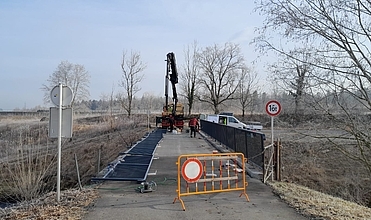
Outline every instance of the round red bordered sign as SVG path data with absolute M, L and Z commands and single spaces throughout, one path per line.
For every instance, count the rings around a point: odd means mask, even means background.
M 203 170 L 201 161 L 196 158 L 188 158 L 183 164 L 181 170 L 182 177 L 189 183 L 193 183 L 198 181 L 202 175 Z
M 274 100 L 270 100 L 272 101 L 267 102 L 265 109 L 268 115 L 272 116 L 273 117 L 278 115 L 279 114 L 280 114 L 282 107 L 281 109 L 281 105 L 278 101 Z

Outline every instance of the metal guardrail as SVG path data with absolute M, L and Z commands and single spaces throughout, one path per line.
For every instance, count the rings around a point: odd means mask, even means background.
M 200 120 L 201 126 L 202 131 L 219 142 L 235 152 L 243 153 L 246 159 L 263 168 L 264 166 L 264 144 L 265 136 L 263 133 L 242 129 L 232 127 L 204 120 Z

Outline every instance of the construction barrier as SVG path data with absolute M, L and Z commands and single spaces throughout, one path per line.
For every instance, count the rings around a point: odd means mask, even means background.
M 225 192 L 234 191 L 242 191 L 239 197 L 244 195 L 249 202 L 249 198 L 246 192 L 246 188 L 248 184 L 246 180 L 245 167 L 246 159 L 242 153 L 215 153 L 213 154 L 194 154 L 182 155 L 178 157 L 177 164 L 178 175 L 177 176 L 177 196 L 172 203 L 175 203 L 178 199 L 182 206 L 183 210 L 185 210 L 185 206 L 181 197 L 184 196 L 204 194 Z

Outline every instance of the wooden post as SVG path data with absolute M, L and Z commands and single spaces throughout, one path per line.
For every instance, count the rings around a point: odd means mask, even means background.
M 74 155 L 75 159 L 77 174 L 79 186 L 79 189 L 82 190 L 82 187 L 80 177 L 79 169 L 78 164 L 76 152 Z
M 102 145 L 98 150 L 98 154 L 97 165 L 97 173 L 101 172 L 100 171 L 100 167 L 101 157 L 101 149 Z
M 282 155 L 281 151 L 282 149 L 281 142 L 279 139 L 278 144 L 278 176 L 277 174 L 278 178 L 277 180 L 280 181 L 282 180 Z

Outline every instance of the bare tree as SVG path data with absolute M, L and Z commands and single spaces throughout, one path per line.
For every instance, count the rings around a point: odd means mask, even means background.
M 117 100 L 114 94 L 115 89 L 113 84 L 110 94 L 101 93 L 100 99 L 104 105 L 102 105 L 102 110 L 103 108 L 106 112 L 106 115 L 102 118 L 105 120 L 109 123 L 111 131 L 112 129 L 113 131 L 116 127 L 117 126 L 115 117 L 115 109 L 117 102 L 116 102 Z
M 252 113 L 254 105 L 254 100 L 253 91 L 257 89 L 257 73 L 250 70 L 246 68 L 242 68 L 244 69 L 241 69 L 241 77 L 237 92 L 237 97 L 239 104 L 240 107 L 242 111 L 242 116 L 244 119 L 246 110 L 247 110 L 249 106 Z
M 135 95 L 140 89 L 139 84 L 142 80 L 144 76 L 140 73 L 146 68 L 146 64 L 142 62 L 140 53 L 138 52 L 131 51 L 130 56 L 128 56 L 126 51 L 123 52 L 121 67 L 122 69 L 122 77 L 119 85 L 124 88 L 124 92 L 120 99 L 122 106 L 130 117 L 132 110 L 132 105 L 133 99 Z
M 219 113 L 220 109 L 220 105 L 227 101 L 235 98 L 235 93 L 239 87 L 241 70 L 244 68 L 244 59 L 242 54 L 241 54 L 239 46 L 231 43 L 227 43 L 222 47 L 216 45 L 207 47 L 198 54 L 197 58 L 199 62 L 200 76 L 198 79 L 201 89 L 199 96 L 199 101 L 209 103 L 212 107 L 215 113 Z
M 198 42 L 194 42 L 192 46 L 188 46 L 184 51 L 185 57 L 185 64 L 183 67 L 184 74 L 180 74 L 179 76 L 181 80 L 180 84 L 183 91 L 184 96 L 188 103 L 188 115 L 191 115 L 192 110 L 195 100 L 195 93 L 197 90 L 198 84 L 196 84 L 198 73 L 197 59 L 196 56 L 198 52 L 197 43 Z
M 258 91 L 259 87 L 255 89 L 258 89 L 256 90 L 254 90 L 252 94 L 252 101 L 250 107 L 251 105 L 250 113 L 251 115 L 256 111 L 260 112 L 262 110 L 260 109 L 265 109 L 263 108 L 264 107 L 260 108 L 260 103 L 262 103 L 262 98 L 259 97 Z
M 50 103 L 50 93 L 53 87 L 61 83 L 70 87 L 74 94 L 71 104 L 72 107 L 75 102 L 85 100 L 83 99 L 88 99 L 90 95 L 89 92 L 90 74 L 86 71 L 84 66 L 79 64 L 73 64 L 67 61 L 62 61 L 58 66 L 56 70 L 50 75 L 48 81 L 47 79 L 48 84 L 43 84 L 41 89 L 44 91 L 44 103 Z
M 371 59 L 370 55 L 371 37 L 371 2 L 367 0 L 350 0 L 346 1 L 330 0 L 261 0 L 257 8 L 267 17 L 262 33 L 266 37 L 272 32 L 279 34 L 293 44 L 308 42 L 317 57 L 315 62 L 308 62 L 299 58 L 297 60 L 315 69 L 316 73 L 312 75 L 318 83 L 316 87 L 310 89 L 314 93 L 322 92 L 322 98 L 316 102 L 316 108 L 327 115 L 332 122 L 336 122 L 335 126 L 344 131 L 346 135 L 326 137 L 335 147 L 349 157 L 364 164 L 365 168 L 371 173 L 371 127 L 364 113 L 371 111 L 370 89 L 371 85 Z M 261 37 L 259 42 L 263 42 L 265 48 L 272 48 L 273 42 Z M 349 144 L 354 146 L 345 145 L 338 140 L 353 140 Z M 322 100 L 328 100 L 328 97 L 332 97 L 332 106 Z M 283 49 L 279 49 L 283 53 Z
M 156 104 L 157 102 L 155 101 L 157 97 L 155 97 L 152 93 L 146 92 L 142 95 L 140 103 L 143 105 L 145 112 L 145 113 L 149 112 L 154 109 L 156 109 L 155 103 Z M 158 102 L 161 103 L 163 102 Z M 160 109 L 162 108 L 157 108 Z
M 281 89 L 285 92 L 287 92 L 293 97 L 294 101 L 294 122 L 295 124 L 299 123 L 301 118 L 304 111 L 303 106 L 305 94 L 310 87 L 315 85 L 311 78 L 311 74 L 313 67 L 309 64 L 314 61 L 312 61 L 313 52 L 309 49 L 304 48 L 300 49 L 295 49 L 288 52 L 288 54 L 284 53 L 279 53 L 280 55 L 277 61 L 269 66 L 270 78 L 273 84 L 277 85 Z

